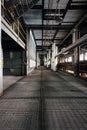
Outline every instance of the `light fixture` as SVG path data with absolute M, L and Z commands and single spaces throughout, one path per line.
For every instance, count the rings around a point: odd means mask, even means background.
M 45 14 L 45 16 L 58 16 L 59 17 L 64 15 L 62 14 L 60 14 L 56 13 L 58 14 L 51 13 L 47 14 L 49 13 Z

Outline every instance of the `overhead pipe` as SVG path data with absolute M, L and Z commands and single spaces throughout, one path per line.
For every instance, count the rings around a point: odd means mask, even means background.
M 62 42 L 59 44 L 62 45 L 67 38 L 72 34 L 73 30 L 74 29 L 78 27 L 84 20 L 86 17 L 87 19 L 87 14 L 85 14 L 78 22 L 74 27 L 66 36 Z
M 83 36 L 74 43 L 69 46 L 63 50 L 58 53 L 55 57 L 55 58 L 64 53 L 71 50 L 76 47 L 81 45 L 85 42 L 87 42 L 87 34 L 86 34 Z

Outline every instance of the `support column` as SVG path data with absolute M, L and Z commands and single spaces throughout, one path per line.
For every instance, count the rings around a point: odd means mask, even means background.
M 50 68 L 51 62 L 51 50 L 49 48 L 47 55 L 47 68 Z
M 1 18 L 0 20 L 0 96 L 3 95 L 3 54 L 1 42 Z M 0 6 L 0 19 L 1 17 L 1 4 Z
M 56 71 L 57 62 L 57 58 L 55 58 L 55 56 L 57 53 L 57 47 L 55 43 L 52 45 L 52 56 L 51 65 L 51 69 L 54 71 Z
M 1 38 L 0 40 L 0 97 L 3 93 L 3 56 L 1 43 Z M 1 33 L 0 35 L 1 37 Z
M 22 64 L 22 74 L 23 76 L 26 75 L 26 67 L 27 63 L 26 58 L 26 51 L 24 49 L 22 52 L 22 61 L 23 59 Z
M 47 67 L 47 56 L 48 55 L 44 54 L 44 66 Z
M 38 51 L 37 50 L 36 57 L 37 61 L 36 59 L 37 62 L 36 65 L 37 69 L 40 65 L 40 55 Z
M 50 67 L 51 64 L 51 49 L 49 49 L 49 69 L 51 66 Z
M 59 64 L 61 59 L 58 55 L 57 60 L 57 67 L 56 65 L 58 71 L 59 69 Z M 57 54 L 61 51 L 59 47 L 57 47 Z
M 47 56 L 47 69 L 49 65 L 49 51 L 48 49 Z
M 30 31 L 28 27 L 27 30 L 27 37 L 26 50 L 26 58 L 27 62 L 26 67 L 26 74 L 28 75 L 29 74 L 30 66 L 30 55 L 29 51 L 30 47 L 29 48 L 30 42 L 29 44 L 30 40 Z
M 36 51 L 36 67 L 34 68 L 38 68 L 37 61 L 38 63 L 37 58 L 37 49 Z
M 77 48 L 74 48 L 73 61 L 72 59 L 73 64 L 72 62 L 74 71 L 74 76 L 79 76 L 79 47 L 75 47 Z M 74 29 L 72 35 L 72 44 L 76 44 L 74 43 L 78 40 L 79 36 L 79 31 L 76 29 Z

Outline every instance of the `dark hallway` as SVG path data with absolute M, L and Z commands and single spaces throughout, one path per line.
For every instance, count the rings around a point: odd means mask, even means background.
M 22 79 L 17 82 L 12 86 L 5 90 L 4 94 L 5 95 L 0 98 L 0 130 L 87 130 L 87 82 L 82 79 L 78 78 L 75 77 L 71 75 L 60 71 L 58 72 L 54 72 L 50 70 L 45 69 L 47 68 L 40 67 L 40 68 L 34 71 L 28 76 Z

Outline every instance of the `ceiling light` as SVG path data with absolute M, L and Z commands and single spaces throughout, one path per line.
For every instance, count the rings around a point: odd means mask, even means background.
M 59 13 L 55 14 L 51 13 L 53 14 L 45 14 L 45 16 L 63 16 L 63 14 L 57 14 Z

